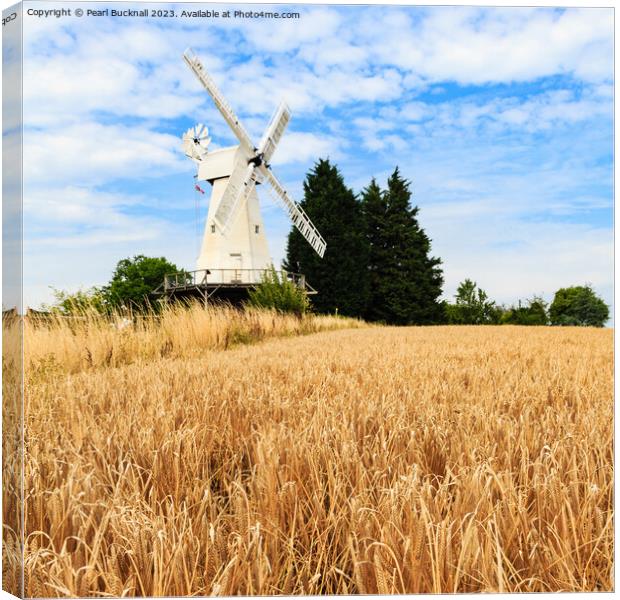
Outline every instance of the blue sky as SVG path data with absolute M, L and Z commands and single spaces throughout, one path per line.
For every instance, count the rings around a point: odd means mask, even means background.
M 539 293 L 550 299 L 558 287 L 589 282 L 611 305 L 613 296 L 613 10 L 609 9 L 563 9 L 371 6 L 253 5 L 251 9 L 301 12 L 300 20 L 89 18 L 39 19 L 25 16 L 24 124 L 25 186 L 25 305 L 35 306 L 50 299 L 49 285 L 69 290 L 106 283 L 118 259 L 135 254 L 163 255 L 186 269 L 194 266 L 207 205 L 204 195 L 197 199 L 193 187 L 194 164 L 183 156 L 179 137 L 196 122 L 208 124 L 214 147 L 235 143 L 226 125 L 180 56 L 188 45 L 196 51 L 254 138 L 259 139 L 279 99 L 287 100 L 294 117 L 273 160 L 274 170 L 295 197 L 301 198 L 303 177 L 319 157 L 328 157 L 339 166 L 349 186 L 358 192 L 375 176 L 382 185 L 396 164 L 410 181 L 421 223 L 433 241 L 433 253 L 444 259 L 445 297 L 452 297 L 459 282 L 469 276 L 499 302 L 512 303 Z M 288 224 L 285 214 L 263 192 L 261 199 L 271 253 L 277 265 L 283 257 Z M 199 5 L 177 5 L 175 11 L 199 9 Z

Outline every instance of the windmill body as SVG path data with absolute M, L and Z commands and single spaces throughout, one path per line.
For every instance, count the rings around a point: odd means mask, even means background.
M 199 270 L 209 270 L 208 279 L 213 283 L 245 282 L 250 283 L 258 283 L 264 270 L 269 269 L 272 263 L 260 211 L 257 192 L 254 188 L 242 201 L 236 217 L 225 234 L 219 233 L 215 218 L 221 201 L 229 184 L 230 178 L 238 161 L 243 160 L 243 156 L 238 146 L 211 152 L 199 165 L 197 179 L 209 182 L 212 186 L 208 213 L 201 248 L 196 267 Z
M 272 172 L 269 162 L 290 119 L 290 111 L 284 103 L 278 107 L 260 143 L 255 146 L 199 59 L 190 51 L 185 51 L 183 58 L 210 96 L 239 141 L 239 145 L 210 152 L 208 148 L 210 141 L 206 127 L 202 124 L 190 129 L 182 136 L 186 155 L 197 164 L 196 180 L 210 182 L 212 189 L 202 245 L 197 264 L 197 270 L 204 273 L 204 281 L 213 284 L 254 284 L 259 282 L 265 270 L 270 268 L 272 263 L 260 211 L 256 186 L 260 184 L 269 191 L 288 214 L 292 222 L 321 257 L 325 251 L 325 242 L 302 208 L 291 198 Z

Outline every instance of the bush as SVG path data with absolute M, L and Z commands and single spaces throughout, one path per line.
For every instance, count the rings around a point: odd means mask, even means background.
M 93 313 L 104 314 L 108 308 L 106 302 L 105 296 L 102 289 L 95 287 L 85 290 L 79 290 L 73 294 L 69 292 L 52 288 L 55 301 L 52 306 L 42 305 L 42 310 L 68 316 L 82 315 L 86 313 Z
M 547 304 L 541 297 L 535 297 L 527 301 L 527 306 L 522 306 L 520 301 L 517 307 L 513 306 L 505 310 L 501 316 L 501 323 L 505 324 L 526 325 L 530 326 L 543 325 L 547 325 L 549 320 L 547 313 Z
M 249 296 L 249 304 L 256 307 L 274 309 L 283 312 L 301 315 L 307 312 L 309 307 L 309 302 L 306 291 L 287 278 L 285 273 L 279 274 L 272 266 L 271 270 L 264 273 L 261 282 L 256 289 L 250 291 Z
M 465 279 L 459 286 L 455 296 L 456 302 L 453 304 L 445 303 L 444 308 L 445 318 L 448 323 L 453 324 L 487 324 L 496 323 L 499 317 L 497 309 L 494 302 L 489 300 L 485 291 L 479 288 L 475 282 L 469 279 Z
M 549 310 L 549 314 L 552 325 L 566 325 L 602 327 L 609 318 L 609 307 L 601 298 L 597 296 L 589 285 L 575 286 L 560 289 L 556 292 Z

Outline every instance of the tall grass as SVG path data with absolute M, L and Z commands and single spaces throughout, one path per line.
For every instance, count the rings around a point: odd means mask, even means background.
M 16 596 L 22 595 L 22 554 L 21 541 L 23 537 L 22 517 L 23 479 L 23 423 L 22 414 L 23 370 L 22 347 L 22 329 L 20 319 L 12 315 L 3 315 L 2 364 L 2 524 L 3 528 L 2 541 L 2 589 Z
M 160 327 L 172 344 L 171 354 L 162 357 L 148 326 L 143 334 L 148 351 L 134 341 L 132 347 L 144 360 L 110 362 L 110 368 L 84 368 L 83 349 L 87 344 L 97 364 L 107 364 L 101 357 L 118 332 L 61 331 L 41 355 L 30 355 L 30 365 L 56 347 L 67 368 L 28 372 L 26 484 L 26 594 L 31 596 L 289 594 L 510 591 L 605 590 L 613 589 L 613 469 L 612 332 L 603 330 L 502 327 L 370 328 L 327 332 L 187 355 L 178 345 L 185 339 L 197 345 L 202 329 L 186 319 L 187 333 L 164 320 Z M 203 341 L 201 348 L 226 347 L 220 336 L 218 344 Z M 43 332 L 29 329 L 30 344 Z
M 92 367 L 112 367 L 164 357 L 171 358 L 188 358 L 200 356 L 207 350 L 228 349 L 237 344 L 257 342 L 267 338 L 306 334 L 328 330 L 367 326 L 363 321 L 335 316 L 306 314 L 299 316 L 271 310 L 248 307 L 242 310 L 225 306 L 204 306 L 198 302 L 188 307 L 180 304 L 170 305 L 160 313 L 149 313 L 145 315 L 105 317 L 93 312 L 86 312 L 73 317 L 54 315 L 26 320 L 25 362 L 33 369 L 42 371 L 57 370 L 75 373 Z

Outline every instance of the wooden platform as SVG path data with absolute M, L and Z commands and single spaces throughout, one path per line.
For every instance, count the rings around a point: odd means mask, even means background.
M 271 271 L 262 269 L 206 269 L 208 270 L 186 271 L 166 275 L 163 283 L 153 292 L 158 296 L 167 298 L 171 300 L 188 300 L 197 298 L 205 302 L 227 302 L 235 305 L 240 304 L 249 297 L 249 291 L 255 289 Z M 304 290 L 309 295 L 318 293 L 306 281 L 304 275 L 282 271 L 275 271 L 280 278 L 285 278 Z

